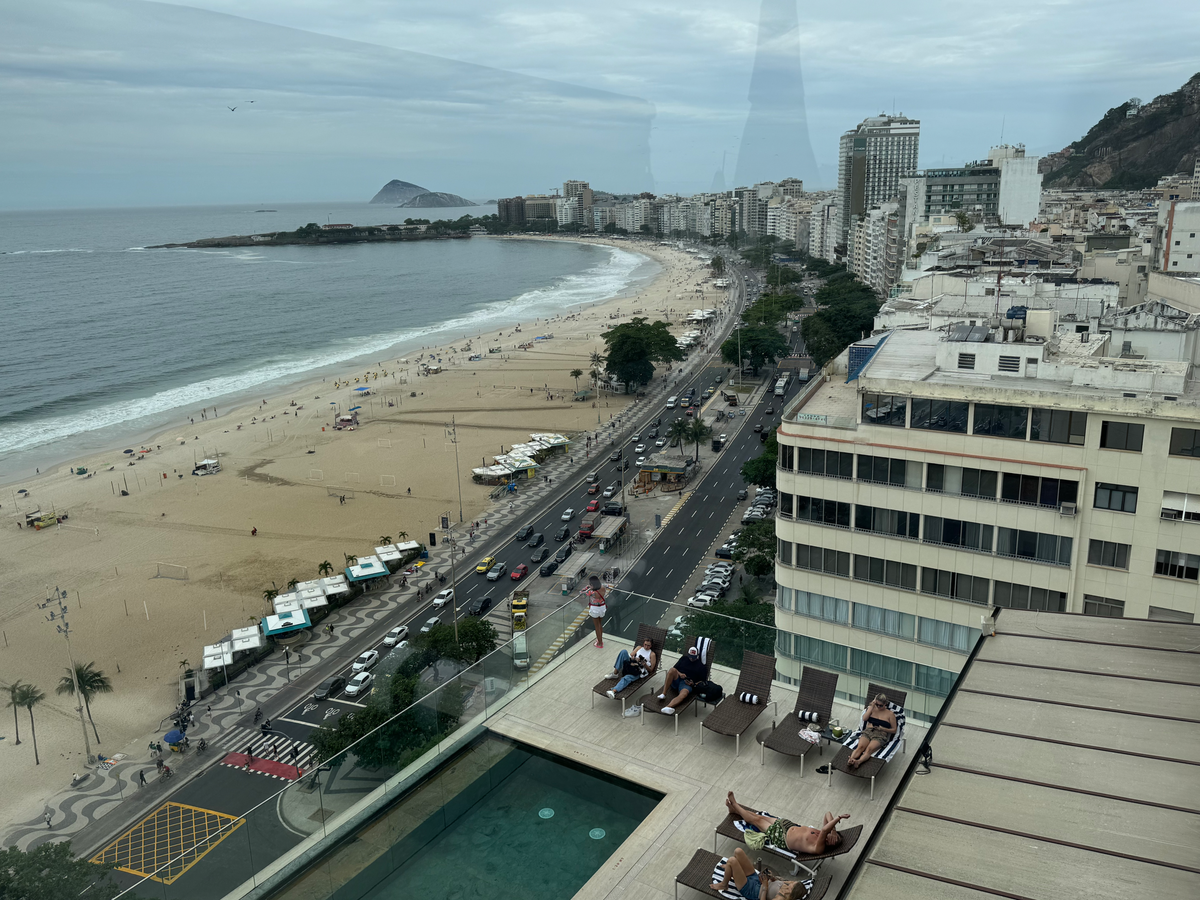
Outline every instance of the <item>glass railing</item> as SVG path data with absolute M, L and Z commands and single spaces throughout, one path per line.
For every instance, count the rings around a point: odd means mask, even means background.
M 491 768 L 503 765 L 504 752 L 496 742 L 479 741 L 491 719 L 543 678 L 554 678 L 557 667 L 594 640 L 593 626 L 578 595 L 524 630 L 524 645 L 510 640 L 473 663 L 423 657 L 411 648 L 393 651 L 377 667 L 375 688 L 364 707 L 342 716 L 335 729 L 322 728 L 308 739 L 319 748 L 313 767 L 223 828 L 209 834 L 124 892 L 141 898 L 275 897 L 295 900 L 357 895 L 360 885 L 377 883 L 405 862 L 470 805 L 472 793 L 489 782 Z M 746 580 L 731 584 L 728 597 L 712 608 L 693 608 L 618 589 L 609 593 L 604 628 L 613 659 L 600 661 L 586 677 L 598 682 L 621 648 L 629 647 L 643 621 L 666 631 L 663 667 L 671 666 L 686 651 L 685 640 L 698 634 L 714 641 L 714 679 L 732 694 L 746 650 L 776 656 L 775 606 Z M 843 671 L 838 695 L 857 703 L 867 680 Z M 777 672 L 777 687 L 790 707 L 792 677 Z M 795 655 L 779 655 L 780 668 L 795 666 Z M 937 713 L 922 695 L 920 713 Z

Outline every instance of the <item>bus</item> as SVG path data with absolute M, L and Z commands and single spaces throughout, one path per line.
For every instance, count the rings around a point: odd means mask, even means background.
M 774 394 L 777 397 L 784 397 L 789 381 L 789 375 L 781 375 L 778 379 L 775 385 Z

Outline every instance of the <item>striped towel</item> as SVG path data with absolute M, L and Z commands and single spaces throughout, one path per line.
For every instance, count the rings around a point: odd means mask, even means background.
M 712 884 L 715 891 L 717 886 L 724 878 L 725 868 L 728 858 L 722 858 L 715 866 L 712 879 Z M 728 898 L 731 900 L 744 900 L 743 896 L 740 891 L 736 888 L 734 882 L 731 880 L 725 889 L 717 892 L 720 896 Z M 802 882 L 806 888 L 805 895 L 812 890 L 813 881 L 810 879 Z
M 708 665 L 709 661 L 709 655 L 712 641 L 707 638 L 701 637 L 696 640 L 696 645 L 698 652 L 699 659 L 703 664 Z
M 759 699 L 757 695 L 749 692 L 741 692 L 739 696 L 739 700 L 744 703 L 752 705 L 758 705 Z
M 888 707 L 895 714 L 897 722 L 897 729 L 890 742 L 873 754 L 873 758 L 880 759 L 886 762 L 890 761 L 900 748 L 904 735 L 906 720 L 903 708 L 889 701 Z M 851 749 L 856 748 L 862 733 L 861 729 L 851 734 L 842 741 L 843 745 Z
M 795 852 L 785 847 L 781 848 L 769 842 L 765 846 L 773 852 L 791 859 L 796 859 L 799 855 Z M 759 832 L 759 829 L 744 820 L 734 820 L 734 827 L 744 833 L 750 833 Z M 768 812 L 764 811 L 759 811 L 759 815 L 771 818 L 780 818 Z

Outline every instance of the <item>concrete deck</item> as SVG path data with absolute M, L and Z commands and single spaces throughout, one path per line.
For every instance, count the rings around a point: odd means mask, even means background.
M 776 681 L 771 692 L 777 709 L 768 709 L 742 739 L 740 757 L 734 758 L 735 740 L 706 731 L 701 745 L 701 721 L 708 711 L 697 704 L 698 717 L 688 710 L 680 719 L 678 737 L 668 716 L 622 718 L 619 704 L 597 696 L 593 710 L 591 687 L 610 669 L 616 654 L 627 643 L 609 638 L 603 651 L 584 644 L 487 724 L 495 732 L 665 793 L 657 808 L 575 896 L 581 900 L 667 900 L 675 897 L 674 879 L 698 847 L 713 849 L 714 829 L 725 816 L 724 798 L 731 789 L 742 802 L 807 824 L 820 822 L 826 811 L 851 814 L 846 826 L 865 824 L 863 837 L 851 854 L 825 863 L 822 872 L 834 876 L 829 896 L 836 896 L 923 738 L 925 729 L 908 724 L 908 753 L 898 755 L 877 778 L 875 800 L 869 801 L 869 782 L 834 772 L 832 787 L 814 768 L 832 759 L 835 748 L 825 747 L 823 757 L 813 751 L 806 759 L 804 779 L 799 778 L 799 760 L 767 752 L 765 765 L 760 764 L 760 749 L 753 734 L 783 717 L 794 706 L 796 694 Z M 737 673 L 716 667 L 713 678 L 730 690 L 736 683 Z M 845 723 L 857 718 L 861 710 L 837 706 L 834 714 Z M 717 851 L 728 855 L 736 845 L 720 838 Z M 680 888 L 680 897 L 699 896 L 686 888 Z M 786 869 L 779 859 L 773 869 Z

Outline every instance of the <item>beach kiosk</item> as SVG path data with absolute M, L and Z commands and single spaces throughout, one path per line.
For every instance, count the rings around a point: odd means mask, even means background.
M 222 470 L 218 459 L 207 458 L 196 464 L 192 471 L 192 475 L 201 476 L 215 474 Z
M 356 564 L 345 568 L 345 575 L 349 583 L 361 583 L 388 576 L 389 570 L 382 560 L 375 556 L 365 556 L 359 558 Z
M 307 611 L 301 609 L 290 612 L 266 616 L 259 622 L 265 637 L 272 637 L 297 631 L 312 626 Z

